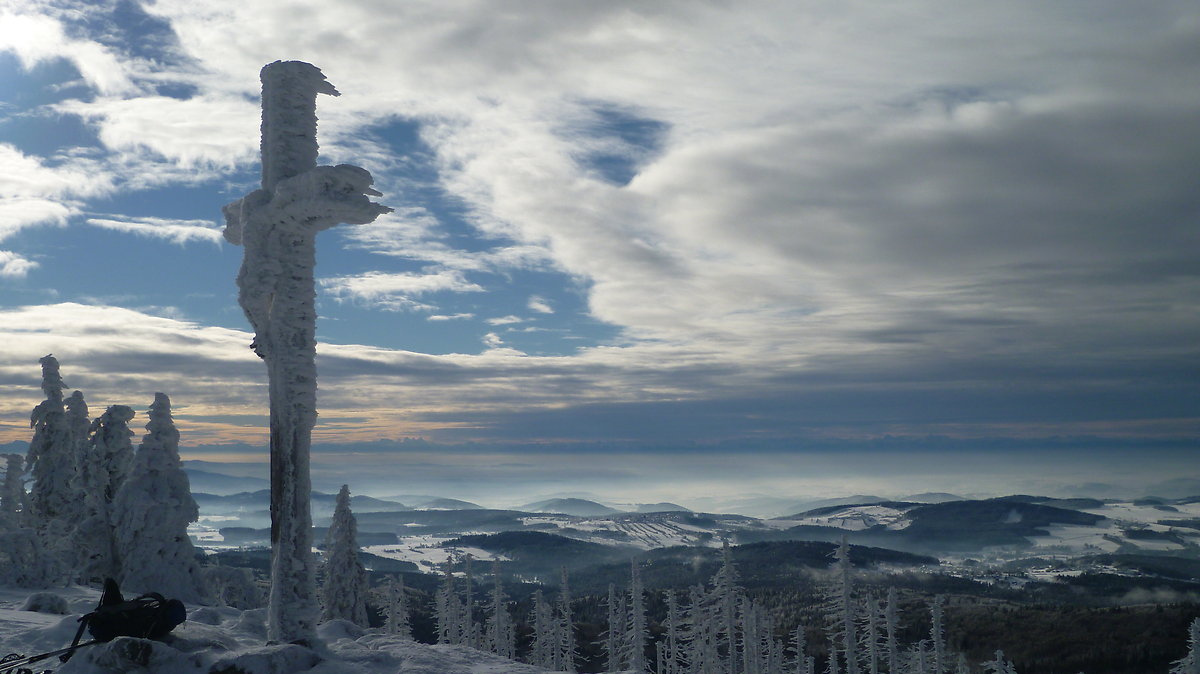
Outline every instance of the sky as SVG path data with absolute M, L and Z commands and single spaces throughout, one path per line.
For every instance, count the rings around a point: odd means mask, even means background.
M 145 411 L 157 390 L 171 395 L 187 459 L 261 465 L 267 437 L 266 377 L 235 295 L 242 249 L 223 241 L 221 207 L 258 188 L 259 69 L 273 60 L 313 62 L 342 94 L 318 99 L 320 162 L 367 167 L 391 212 L 366 226 L 338 225 L 317 237 L 319 422 L 314 434 L 317 474 L 402 493 L 424 484 L 450 495 L 583 489 L 684 498 L 724 493 L 1076 490 L 1086 484 L 1144 490 L 1169 479 L 1200 478 L 1200 360 L 1200 9 L 1192 2 L 1090 0 L 986 2 L 688 2 L 277 0 L 8 0 L 0 4 L 0 443 L 29 440 L 28 414 L 40 399 L 38 358 L 53 352 L 69 386 L 83 390 L 95 414 L 114 403 Z

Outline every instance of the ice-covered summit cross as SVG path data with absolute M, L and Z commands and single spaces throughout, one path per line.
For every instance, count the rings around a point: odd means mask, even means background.
M 281 642 L 311 641 L 314 637 L 317 613 L 311 543 L 309 451 L 316 418 L 315 313 L 314 265 L 316 233 L 340 223 L 366 224 L 392 209 L 370 201 L 368 195 L 379 196 L 369 171 L 353 165 L 317 166 L 316 94 L 340 95 L 316 66 L 299 61 L 275 62 L 262 68 L 262 188 L 224 207 L 226 240 L 244 246 L 244 260 L 238 275 L 239 302 L 256 334 L 251 346 L 268 367 L 270 410 L 272 580 L 268 612 L 268 639 Z

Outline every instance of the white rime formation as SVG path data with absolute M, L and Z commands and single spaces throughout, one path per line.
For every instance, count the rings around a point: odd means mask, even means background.
M 337 496 L 333 519 L 329 529 L 324 568 L 324 583 L 321 590 L 322 620 L 344 619 L 364 627 L 368 626 L 366 600 L 369 589 L 367 573 L 359 558 L 356 520 L 350 509 L 350 495 L 348 485 L 343 485 Z
M 315 102 L 317 94 L 339 95 L 318 68 L 306 62 L 274 62 L 262 68 L 262 188 L 224 207 L 226 240 L 244 247 L 244 260 L 238 276 L 239 302 L 256 335 L 252 347 L 267 365 L 270 403 L 272 577 L 267 614 L 268 638 L 280 642 L 312 641 L 317 615 L 312 554 L 309 457 L 312 431 L 316 419 L 315 294 L 313 278 L 316 233 L 340 223 L 367 224 L 390 209 L 370 201 L 372 178 L 368 171 L 352 165 L 316 166 L 317 152 Z
M 201 600 L 204 596 L 201 573 L 195 558 L 196 551 L 187 534 L 187 526 L 198 519 L 198 507 L 190 492 L 189 480 L 182 467 L 178 452 L 179 434 L 174 425 L 169 397 L 157 392 L 149 411 L 149 420 L 128 477 L 115 495 L 113 505 L 117 552 L 121 568 L 120 585 L 130 593 L 156 592 L 189 603 Z

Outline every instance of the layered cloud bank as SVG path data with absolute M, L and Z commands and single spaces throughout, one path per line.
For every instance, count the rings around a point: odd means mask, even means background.
M 395 215 L 323 239 L 321 394 L 324 439 L 351 440 L 422 435 L 448 441 L 612 440 L 646 442 L 764 439 L 795 447 L 815 438 L 1083 436 L 1195 440 L 1199 201 L 1193 167 L 1200 150 L 1200 12 L 1176 3 L 998 4 L 907 3 L 902 9 L 848 2 L 829 9 L 777 3 L 546 3 L 210 2 L 161 1 L 135 6 L 32 2 L 8 18 L 28 28 L 0 38 L 29 81 L 48 81 L 19 114 L 76 126 L 79 143 L 37 147 L 1 137 L 0 280 L 23 294 L 3 309 L 4 434 L 16 440 L 35 397 L 35 360 L 52 350 L 95 405 L 167 389 L 199 441 L 252 440 L 263 433 L 264 379 L 234 312 L 229 279 L 213 277 L 210 302 L 142 297 L 98 298 L 61 278 L 69 261 L 38 237 L 84 229 L 159 245 L 153 256 L 212 255 L 228 268 L 208 219 L 255 180 L 258 68 L 281 57 L 316 62 L 344 95 L 321 103 L 321 143 L 330 163 L 347 160 L 370 168 Z M 186 189 L 192 208 L 147 209 L 136 197 Z M 71 78 L 49 82 L 53 64 L 71 66 Z

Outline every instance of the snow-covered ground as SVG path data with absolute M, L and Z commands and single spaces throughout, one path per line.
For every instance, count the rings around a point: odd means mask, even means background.
M 35 672 L 50 667 L 57 674 L 112 674 L 134 672 L 145 674 L 206 674 L 211 671 L 235 671 L 254 674 L 536 674 L 548 671 L 461 646 L 419 644 L 374 630 L 365 630 L 342 620 L 322 624 L 318 630 L 322 644 L 312 650 L 294 645 L 265 645 L 264 609 L 244 611 L 228 608 L 190 607 L 188 620 L 162 642 L 125 638 L 79 650 L 69 662 L 61 665 L 55 657 L 35 664 Z M 88 588 L 72 587 L 53 591 L 68 600 L 72 615 L 54 615 L 18 610 L 31 591 L 0 588 L 0 655 L 13 652 L 29 656 L 69 646 L 78 625 L 76 618 L 95 607 L 99 592 Z
M 1033 545 L 1046 551 L 1070 555 L 1077 555 L 1101 552 L 1182 551 L 1187 546 L 1178 541 L 1200 546 L 1200 530 L 1159 523 L 1165 520 L 1179 520 L 1200 519 L 1200 504 L 1180 504 L 1166 507 L 1128 503 L 1111 503 L 1097 508 L 1082 511 L 1108 518 L 1093 526 L 1057 525 L 1046 528 L 1048 535 L 1032 538 Z M 1137 531 L 1149 532 L 1158 538 L 1140 538 Z

